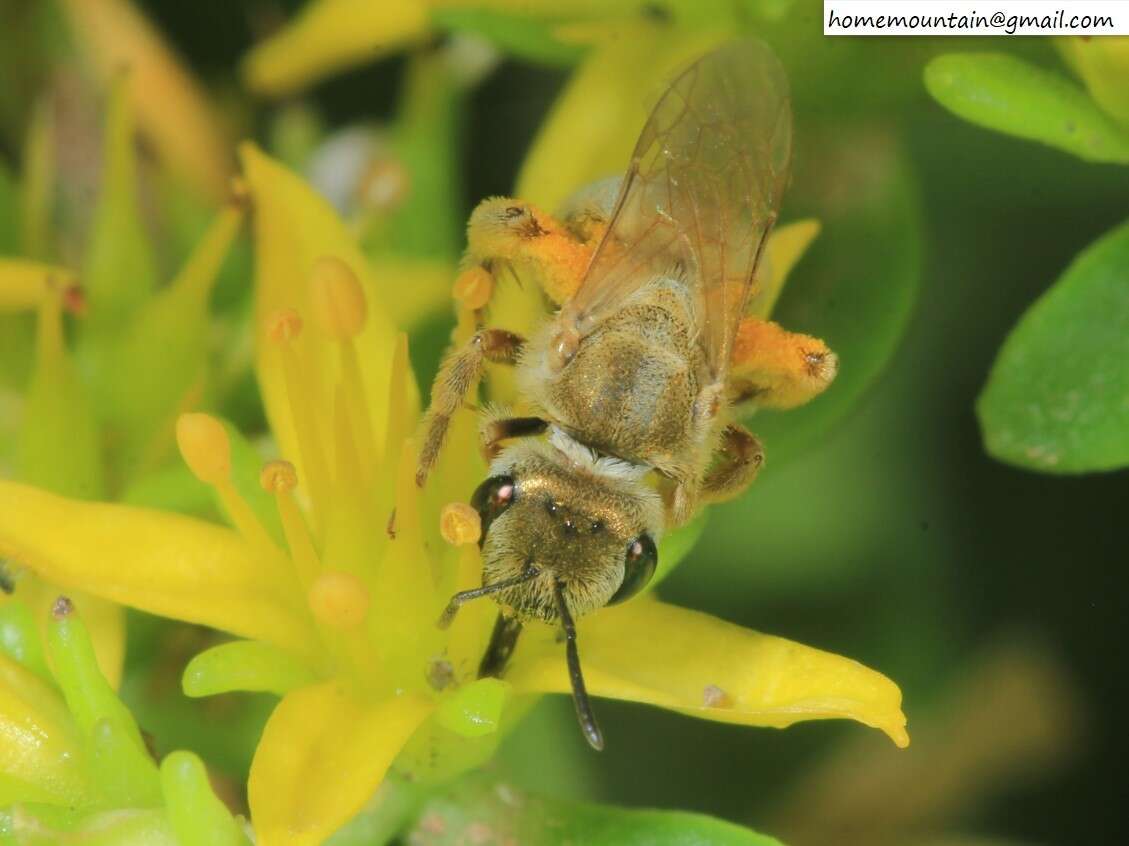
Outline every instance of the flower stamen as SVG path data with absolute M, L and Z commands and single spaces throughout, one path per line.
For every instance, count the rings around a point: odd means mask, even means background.
M 321 432 L 316 416 L 313 412 L 312 401 L 315 396 L 294 347 L 303 327 L 301 317 L 292 309 L 282 309 L 270 315 L 266 323 L 267 335 L 279 348 L 287 398 L 294 426 L 298 449 L 306 479 L 313 516 L 318 525 L 323 525 L 330 487 L 329 465 L 325 457 Z
M 248 542 L 261 551 L 278 552 L 277 547 L 246 501 L 239 493 L 231 479 L 231 459 L 230 438 L 223 424 L 213 416 L 202 413 L 187 413 L 179 416 L 176 425 L 176 440 L 183 459 L 193 474 L 201 481 L 215 489 L 225 509 L 238 530 Z
M 303 590 L 309 590 L 321 571 L 321 563 L 306 524 L 292 493 L 298 482 L 296 469 L 289 461 L 277 460 L 265 464 L 260 475 L 260 483 L 266 491 L 273 494 L 297 577 Z
M 376 452 L 373 436 L 373 428 L 354 339 L 363 331 L 367 316 L 367 305 L 360 281 L 346 263 L 332 256 L 323 256 L 315 262 L 311 275 L 310 290 L 311 304 L 314 320 L 325 335 L 339 344 L 342 392 L 338 392 L 338 414 L 343 400 L 363 480 L 367 482 L 376 461 Z

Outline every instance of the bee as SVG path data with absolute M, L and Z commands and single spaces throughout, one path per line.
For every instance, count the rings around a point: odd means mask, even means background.
M 735 497 L 753 481 L 765 458 L 760 442 L 735 420 L 748 407 L 790 408 L 816 396 L 834 379 L 838 360 L 822 341 L 752 316 L 756 271 L 778 211 L 789 168 L 792 126 L 787 78 L 775 55 L 761 42 L 740 41 L 705 55 L 678 76 L 652 110 L 622 179 L 605 180 L 579 192 L 555 218 L 516 198 L 486 199 L 470 216 L 465 274 L 456 284 L 492 285 L 505 269 L 536 281 L 559 309 L 527 338 L 498 327 L 482 327 L 465 345 L 448 353 L 437 377 L 423 423 L 417 481 L 422 487 L 437 458 L 451 417 L 477 383 L 487 362 L 514 365 L 524 416 L 485 413 L 479 426 L 490 473 L 470 499 L 481 518 L 482 587 L 455 594 L 440 623 L 448 625 L 464 602 L 490 595 L 502 608 L 478 674 L 501 675 L 524 622 L 540 621 L 561 626 L 578 720 L 590 745 L 601 750 L 604 742 L 585 689 L 574 620 L 601 607 L 625 601 L 643 589 L 656 571 L 662 531 L 686 523 L 704 503 Z

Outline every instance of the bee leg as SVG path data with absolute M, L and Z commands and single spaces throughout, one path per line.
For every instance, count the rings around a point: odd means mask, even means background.
M 516 364 L 525 341 L 521 336 L 501 329 L 484 329 L 472 336 L 463 347 L 448 354 L 434 382 L 431 403 L 422 423 L 422 439 L 416 475 L 417 486 L 423 486 L 439 455 L 451 418 L 460 407 L 481 376 L 486 362 Z
M 486 419 L 480 428 L 480 443 L 483 454 L 487 461 L 492 461 L 502 450 L 501 442 L 508 439 L 535 436 L 544 433 L 548 427 L 548 421 L 538 417 L 497 417 Z
M 499 612 L 489 643 L 478 668 L 478 678 L 491 677 L 501 677 L 511 656 L 523 627 L 522 622 Z
M 758 439 L 742 426 L 731 424 L 723 431 L 718 453 L 718 460 L 707 474 L 702 485 L 702 499 L 711 502 L 724 501 L 735 497 L 744 491 L 754 480 L 764 462 L 764 450 Z
M 747 316 L 740 323 L 735 337 L 727 390 L 734 405 L 749 403 L 760 408 L 786 409 L 802 405 L 824 391 L 837 374 L 838 358 L 822 340 L 806 335 L 789 332 L 773 322 Z

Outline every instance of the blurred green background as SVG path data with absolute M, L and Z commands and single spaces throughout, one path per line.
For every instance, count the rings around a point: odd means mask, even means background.
M 496 770 L 532 790 L 573 798 L 709 812 L 772 833 L 788 844 L 1089 844 L 1125 842 L 1124 640 L 1129 606 L 1123 586 L 1129 519 L 1129 476 L 1124 472 L 1076 477 L 1044 476 L 995 462 L 984 450 L 973 406 L 1006 333 L 1078 252 L 1123 220 L 1129 208 L 1129 168 L 1085 163 L 1057 151 L 965 124 L 928 97 L 920 76 L 930 56 L 956 50 L 1004 50 L 1052 68 L 1059 59 L 1046 39 L 829 39 L 822 36 L 820 3 L 798 3 L 784 18 L 756 29 L 778 51 L 792 78 L 797 126 L 794 177 L 783 218 L 819 213 L 825 227 L 782 304 L 791 328 L 805 329 L 805 303 L 818 298 L 825 314 L 845 316 L 836 332 L 897 349 L 852 411 L 826 427 L 792 414 L 752 421 L 766 443 L 768 467 L 746 497 L 713 510 L 702 542 L 660 589 L 665 599 L 858 659 L 899 682 L 914 744 L 905 752 L 850 723 L 806 723 L 782 733 L 702 722 L 619 703 L 598 703 L 609 748 L 598 756 L 581 743 L 567 699 L 545 700 L 507 743 Z M 459 143 L 463 181 L 455 199 L 460 219 L 483 197 L 511 192 L 522 158 L 570 71 L 505 58 L 470 95 Z M 234 68 L 264 27 L 293 13 L 300 3 L 149 0 L 140 4 L 219 99 L 240 97 Z M 390 118 L 406 61 L 392 57 L 336 76 L 303 94 L 300 101 L 328 130 Z M 197 635 L 134 615 L 127 696 L 158 740 L 178 697 L 173 669 L 164 692 L 142 671 L 157 631 L 166 649 L 187 660 Z M 0 42 L 6 54 L 0 154 L 17 161 L 29 96 L 42 82 L 41 40 L 13 38 L 16 26 Z M 428 385 L 451 323 L 444 317 L 413 340 L 419 380 Z M 853 323 L 852 299 L 868 296 L 910 313 L 908 328 Z M 241 103 L 244 131 L 262 139 L 276 131 L 280 102 Z M 245 752 L 225 739 L 208 749 L 191 737 L 175 741 L 235 770 Z M 35 19 L 34 2 L 3 1 L 4 24 Z M 266 715 L 227 702 L 250 725 Z M 843 353 L 843 378 L 862 365 Z M 835 182 L 844 161 L 857 181 Z

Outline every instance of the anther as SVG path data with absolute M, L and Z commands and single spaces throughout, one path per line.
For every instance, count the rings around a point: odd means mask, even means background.
M 199 480 L 211 485 L 220 485 L 230 480 L 231 466 L 230 439 L 222 423 L 212 416 L 201 413 L 181 414 L 176 423 L 176 438 L 179 450 L 190 470 Z
M 475 509 L 466 503 L 455 502 L 445 505 L 440 515 L 440 534 L 446 542 L 454 546 L 467 545 L 477 543 L 481 535 L 481 517 Z
M 457 277 L 452 290 L 453 297 L 460 305 L 470 310 L 477 310 L 483 308 L 489 301 L 493 292 L 494 282 L 492 274 L 481 266 L 475 266 L 464 271 Z
M 368 611 L 370 603 L 369 592 L 363 582 L 355 575 L 341 571 L 327 571 L 318 576 L 309 589 L 308 596 L 309 607 L 317 620 L 322 623 L 337 628 L 352 628 L 363 622 Z
M 284 343 L 293 341 L 300 334 L 303 327 L 303 322 L 297 311 L 290 309 L 281 309 L 268 316 L 266 322 L 267 334 L 270 339 L 276 343 Z
M 367 306 L 361 283 L 354 272 L 344 261 L 332 256 L 323 256 L 316 261 L 311 272 L 310 292 L 312 314 L 319 328 L 328 336 L 337 340 L 347 340 L 359 335 L 365 326 Z
M 265 463 L 260 474 L 260 484 L 267 493 L 281 493 L 293 490 L 297 484 L 297 474 L 294 465 L 288 461 L 282 460 L 276 460 Z

